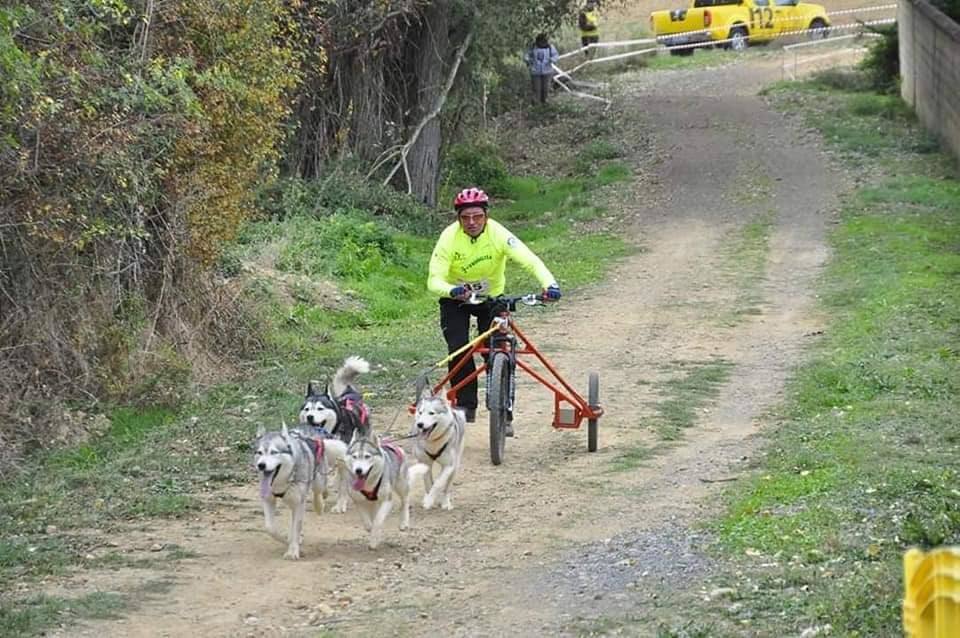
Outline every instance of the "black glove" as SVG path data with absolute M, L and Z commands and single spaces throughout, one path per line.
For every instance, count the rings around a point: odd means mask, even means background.
M 562 295 L 559 286 L 555 284 L 551 284 L 553 285 L 548 286 L 543 295 L 546 300 L 551 301 L 556 301 L 560 299 Z

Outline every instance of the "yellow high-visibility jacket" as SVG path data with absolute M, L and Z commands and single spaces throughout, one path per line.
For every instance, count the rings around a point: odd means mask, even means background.
M 556 280 L 540 259 L 520 240 L 498 222 L 488 219 L 482 233 L 473 239 L 463 231 L 459 221 L 450 224 L 441 234 L 434 248 L 429 264 L 428 289 L 440 298 L 449 298 L 450 290 L 459 285 L 469 284 L 471 289 L 492 296 L 503 294 L 505 286 L 505 269 L 507 257 L 518 263 L 534 276 L 544 289 L 556 284 Z
M 581 12 L 579 22 L 580 32 L 581 36 L 599 36 L 599 13 L 597 9 L 593 9 L 591 10 L 585 10 Z

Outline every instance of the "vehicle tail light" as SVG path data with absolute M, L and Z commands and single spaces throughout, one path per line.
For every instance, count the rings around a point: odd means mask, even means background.
M 710 11 L 709 10 L 705 10 L 703 16 L 704 14 L 704 27 L 710 27 L 712 23 L 712 16 Z

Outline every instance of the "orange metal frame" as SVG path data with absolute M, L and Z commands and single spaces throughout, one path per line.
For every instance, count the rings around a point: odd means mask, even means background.
M 554 417 L 552 426 L 557 429 L 578 429 L 583 419 L 596 419 L 603 415 L 602 407 L 591 407 L 584 398 L 565 381 L 551 363 L 532 343 L 517 326 L 509 314 L 502 314 L 501 318 L 507 318 L 507 326 L 500 329 L 503 334 L 511 332 L 522 342 L 522 346 L 515 351 L 517 366 L 554 393 Z M 483 362 L 474 372 L 447 391 L 447 396 L 451 403 L 456 404 L 456 396 L 460 389 L 474 380 L 487 369 L 487 357 L 492 351 L 486 343 L 480 342 L 464 355 L 453 369 L 433 387 L 433 392 L 438 393 L 475 353 L 483 356 Z M 553 378 L 562 387 L 558 387 L 551 380 L 533 368 L 518 355 L 533 355 L 552 374 Z M 574 423 L 561 423 L 560 418 L 560 410 L 563 405 L 568 405 L 574 409 Z M 509 343 L 494 350 L 509 352 Z

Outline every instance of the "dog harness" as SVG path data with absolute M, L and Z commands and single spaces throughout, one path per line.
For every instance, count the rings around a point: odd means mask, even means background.
M 339 400 L 345 410 L 352 412 L 355 410 L 359 414 L 360 424 L 365 428 L 369 422 L 369 412 L 359 392 L 352 390 L 348 390 L 341 396 Z
M 314 456 L 317 463 L 318 464 L 322 463 L 324 454 L 325 447 L 324 436 L 317 436 L 315 437 L 303 439 Z M 286 489 L 283 493 L 279 494 L 274 493 L 272 489 L 272 478 L 271 481 L 271 494 L 276 498 L 283 498 L 286 493 Z M 321 428 L 315 428 L 315 430 L 324 430 Z M 292 450 L 288 450 L 288 452 L 292 452 Z
M 332 435 L 339 435 L 340 427 L 344 421 L 347 414 L 355 414 L 359 421 L 359 425 L 366 430 L 369 424 L 369 411 L 364 402 L 361 394 L 357 391 L 351 388 L 344 392 L 337 400 L 333 400 L 329 394 L 324 394 L 318 397 L 319 400 L 325 407 L 334 411 L 336 415 L 336 423 L 333 428 Z
M 306 439 L 306 443 L 311 450 L 315 457 L 317 464 L 323 463 L 323 458 L 325 446 L 324 437 L 317 436 L 315 437 Z
M 394 454 L 401 465 L 404 459 L 404 453 L 402 449 L 394 443 L 390 442 L 381 442 L 381 448 L 387 452 Z M 383 477 L 383 473 L 381 476 L 376 486 L 371 490 L 357 490 L 369 501 L 377 501 L 379 489 L 382 483 Z
M 450 443 L 450 438 L 447 441 L 436 454 L 433 454 L 428 451 L 424 449 L 425 454 L 429 457 L 435 462 L 444 452 Z

